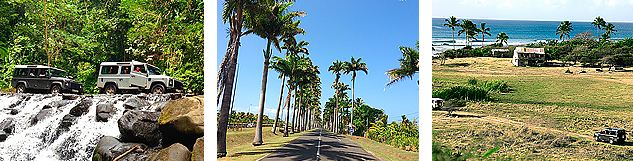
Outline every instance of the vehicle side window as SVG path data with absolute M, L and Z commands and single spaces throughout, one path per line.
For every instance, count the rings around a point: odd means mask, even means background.
M 142 73 L 146 73 L 146 71 L 144 65 L 134 65 L 134 70 L 132 71 Z
M 32 77 L 36 77 L 37 71 L 37 69 L 29 69 L 29 76 Z
M 48 69 L 40 69 L 38 70 L 39 72 L 38 77 L 43 78 L 41 77 L 46 77 L 50 74 L 48 74 Z
M 21 68 L 19 68 L 15 70 L 15 72 L 14 76 L 21 77 L 26 77 L 27 75 L 27 69 Z
M 101 74 L 117 74 L 118 72 L 118 68 L 120 67 L 116 66 L 102 66 Z
M 130 74 L 131 68 L 130 70 L 130 66 L 122 66 L 121 73 L 122 74 Z

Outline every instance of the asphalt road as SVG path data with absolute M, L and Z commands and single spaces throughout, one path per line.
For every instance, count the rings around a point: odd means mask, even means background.
M 324 129 L 320 128 L 303 135 L 283 146 L 279 148 L 274 152 L 260 159 L 260 160 L 265 161 L 290 160 L 296 161 L 298 160 L 302 161 L 307 160 L 311 161 L 316 160 L 330 161 L 328 160 L 352 161 L 379 160 L 371 154 L 364 150 L 361 145 L 355 142 L 341 136 L 338 136 Z

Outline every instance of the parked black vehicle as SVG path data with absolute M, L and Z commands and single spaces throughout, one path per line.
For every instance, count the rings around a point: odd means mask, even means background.
M 84 92 L 83 84 L 68 77 L 66 71 L 57 68 L 40 65 L 16 65 L 11 83 L 12 86 L 16 89 L 16 93 L 43 91 L 50 93 L 74 93 L 83 94 Z
M 624 143 L 624 142 L 626 139 L 626 130 L 621 129 L 609 128 L 604 128 L 606 129 L 602 129 L 600 132 L 594 133 L 594 137 L 596 141 L 601 141 L 608 142 L 611 144 L 616 144 Z

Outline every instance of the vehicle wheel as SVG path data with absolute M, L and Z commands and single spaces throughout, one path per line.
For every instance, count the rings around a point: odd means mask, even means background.
M 56 94 L 60 93 L 60 91 L 61 89 L 59 85 L 53 85 L 50 90 L 51 95 L 52 94 Z
M 25 85 L 23 84 L 19 84 L 16 89 L 16 93 L 24 93 L 26 88 L 25 89 Z
M 599 142 L 599 140 L 597 136 L 594 137 L 596 142 Z
M 614 143 L 614 139 L 610 139 L 609 143 L 613 145 Z
M 118 91 L 117 90 L 116 86 L 112 84 L 108 84 L 104 89 L 104 93 L 107 94 L 114 94 Z
M 165 89 L 163 85 L 161 84 L 158 84 L 154 85 L 151 89 L 151 93 L 154 94 L 161 94 L 165 93 Z

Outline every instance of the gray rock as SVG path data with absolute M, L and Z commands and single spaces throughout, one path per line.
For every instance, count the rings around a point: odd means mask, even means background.
M 79 96 L 75 94 L 63 94 L 62 96 L 62 100 L 74 100 L 78 98 Z
M 3 131 L 9 134 L 12 133 L 15 126 L 14 118 L 7 118 L 1 122 L 0 123 L 0 131 Z
M 107 122 L 108 120 L 117 110 L 111 103 L 106 103 L 104 104 L 98 104 L 96 107 L 96 121 L 101 122 Z
M 54 109 L 50 108 L 46 108 L 46 109 L 41 110 L 36 116 L 31 119 L 31 124 L 33 125 L 37 123 L 37 122 L 47 118 L 50 115 L 54 112 Z
M 153 160 L 159 160 L 180 161 L 190 161 L 191 159 L 191 152 L 183 145 L 179 143 L 175 143 L 170 146 L 164 149 L 163 149 L 156 153 L 153 153 L 150 158 Z
M 153 112 L 143 111 L 131 110 L 125 112 L 123 116 L 118 120 L 118 124 L 119 130 L 123 138 L 122 139 L 126 141 L 136 142 L 140 142 L 146 144 L 150 146 L 155 146 L 159 145 L 162 141 L 162 134 L 159 128 L 158 119 L 160 115 L 160 112 Z
M 61 124 L 61 128 L 63 128 L 68 129 L 75 121 L 78 117 L 79 116 L 75 116 L 71 114 L 68 114 L 64 116 L 60 124 Z
M 201 137 L 197 139 L 196 142 L 193 147 L 192 152 L 192 160 L 195 161 L 204 161 L 204 137 Z
M 130 161 L 142 160 L 146 160 L 149 156 L 148 152 L 144 150 L 147 149 L 147 145 L 139 143 L 122 143 L 117 139 L 111 136 L 103 136 L 93 151 L 93 155 L 92 160 L 95 161 L 110 161 L 126 152 L 136 146 L 138 146 L 138 149 L 126 155 L 118 160 L 123 161 L 131 160 Z
M 0 142 L 1 142 L 5 141 L 9 134 L 5 133 L 7 132 L 1 131 L 0 132 Z
M 10 114 L 12 115 L 16 115 L 20 112 L 16 109 L 11 109 Z
M 136 97 L 130 97 L 125 100 L 124 107 L 127 109 L 132 109 L 132 110 L 152 105 L 149 102 L 143 99 Z
M 90 106 L 92 106 L 92 99 L 82 99 L 80 103 L 71 109 L 70 114 L 71 114 L 75 116 L 80 116 L 87 113 Z

